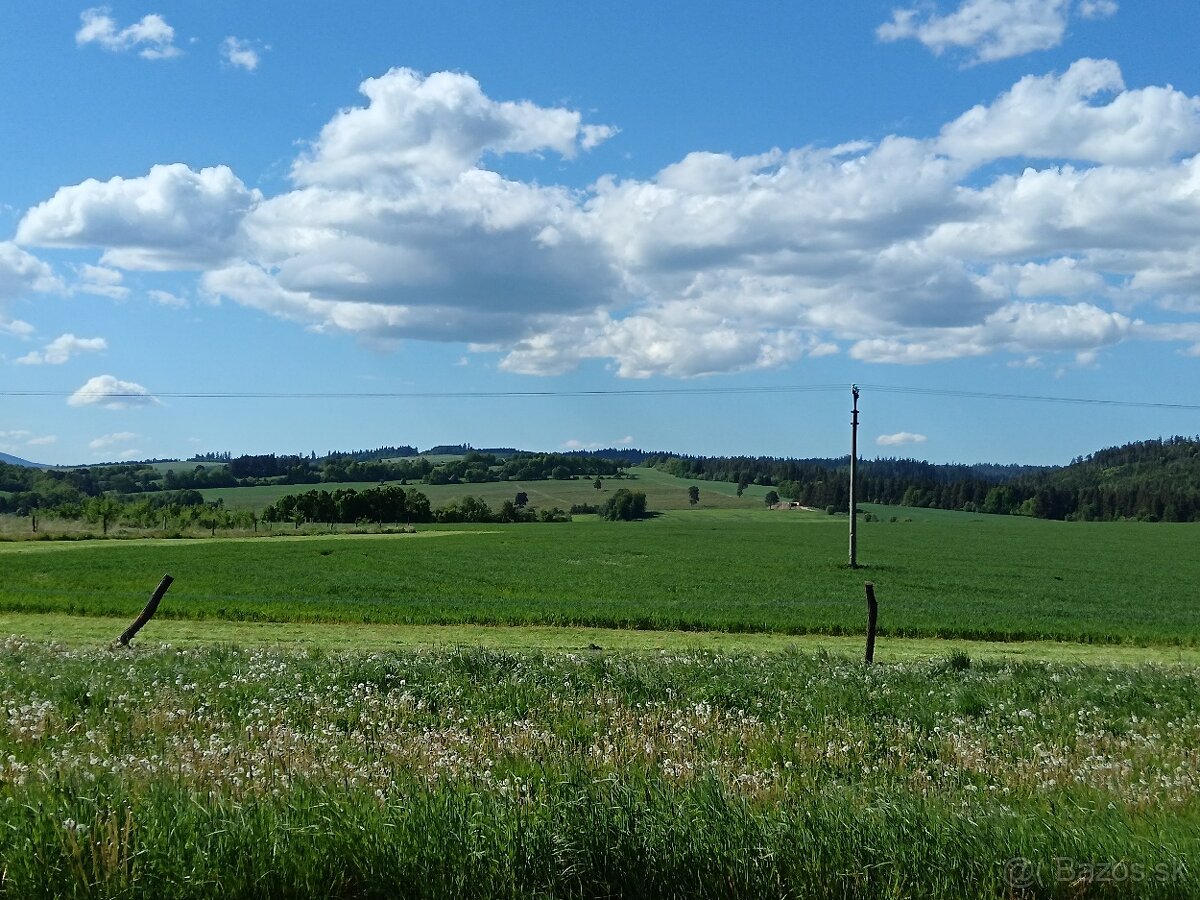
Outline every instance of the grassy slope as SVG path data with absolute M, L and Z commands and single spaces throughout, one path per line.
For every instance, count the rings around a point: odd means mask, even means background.
M 178 579 L 160 616 L 241 620 L 544 625 L 854 634 L 863 630 L 862 581 L 873 580 L 881 600 L 881 633 L 894 636 L 1200 644 L 1200 612 L 1192 598 L 1200 574 L 1195 526 L 1063 523 L 947 514 L 862 525 L 860 540 L 861 571 L 845 569 L 846 519 L 752 508 L 669 511 L 656 521 L 622 524 L 583 520 L 566 525 L 466 526 L 422 529 L 439 540 L 408 536 L 357 536 L 239 540 L 7 544 L 0 547 L 5 579 L 0 588 L 0 610 L 133 616 L 162 572 Z
M 757 486 L 748 487 L 742 499 L 736 496 L 736 484 L 679 479 L 656 470 L 639 467 L 631 470 L 632 477 L 621 479 L 602 479 L 603 488 L 596 490 L 590 477 L 566 481 L 546 480 L 519 482 L 514 481 L 451 485 L 429 485 L 415 482 L 403 487 L 424 493 L 435 508 L 468 495 L 480 497 L 495 509 L 505 500 L 512 500 L 519 491 L 528 493 L 530 505 L 540 509 L 557 506 L 565 510 L 576 504 L 600 505 L 621 487 L 647 493 L 648 508 L 659 511 L 690 508 L 686 489 L 693 484 L 700 487 L 700 509 L 757 509 L 763 507 L 763 498 L 770 489 Z M 309 490 L 333 491 L 348 488 L 360 491 L 378 486 L 377 482 L 299 485 L 270 485 L 257 487 L 206 489 L 201 492 L 207 502 L 222 500 L 227 508 L 260 510 L 285 495 L 303 493 Z

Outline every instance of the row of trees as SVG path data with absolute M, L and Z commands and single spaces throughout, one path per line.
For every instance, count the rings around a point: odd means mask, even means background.
M 263 522 L 290 522 L 297 526 L 306 522 L 330 523 L 427 523 L 432 522 L 467 523 L 559 522 L 568 521 L 570 517 L 559 508 L 537 511 L 527 505 L 527 498 L 522 491 L 512 500 L 505 500 L 498 510 L 493 511 L 484 499 L 468 495 L 433 510 L 428 499 L 423 493 L 394 486 L 384 486 L 363 491 L 339 489 L 332 492 L 317 490 L 282 497 L 263 511 Z
M 110 495 L 103 495 L 61 505 L 51 510 L 44 511 L 34 508 L 27 511 L 31 518 L 31 528 L 35 532 L 46 525 L 47 520 L 81 521 L 100 528 L 102 534 L 107 535 L 112 528 L 119 526 L 147 530 L 161 530 L 166 533 L 187 531 L 198 527 L 215 533 L 217 529 L 235 529 L 256 530 L 260 518 L 251 510 L 229 510 L 218 504 L 166 502 L 155 502 L 148 498 L 122 500 Z
M 384 486 L 360 492 L 350 489 L 341 489 L 330 492 L 323 490 L 311 490 L 303 493 L 284 496 L 263 510 L 263 520 L 269 522 L 291 522 L 298 525 L 304 522 L 353 523 L 359 522 L 394 523 L 428 522 L 433 520 L 428 497 L 416 491 L 408 491 L 396 486 Z

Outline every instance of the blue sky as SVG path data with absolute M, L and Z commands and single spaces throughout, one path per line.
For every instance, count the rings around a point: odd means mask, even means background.
M 934 3 L 312 3 L 138 2 L 96 7 L 56 2 L 0 9 L 0 451 L 48 463 L 182 456 L 212 450 L 301 452 L 447 442 L 546 449 L 623 445 L 706 453 L 836 456 L 848 448 L 849 383 L 862 383 L 862 453 L 958 461 L 1057 463 L 1123 441 L 1200 430 L 1200 412 L 1135 404 L 1195 405 L 1200 339 L 1200 73 L 1193 61 L 1200 5 L 1182 0 L 944 0 Z M 1117 400 L 1136 405 L 1069 404 L 965 397 L 972 393 Z

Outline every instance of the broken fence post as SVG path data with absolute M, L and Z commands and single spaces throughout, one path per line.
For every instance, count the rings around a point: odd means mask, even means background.
M 874 592 L 874 583 L 866 582 L 865 587 L 868 617 L 868 625 L 865 658 L 866 663 L 871 664 L 873 660 L 877 626 L 878 604 Z
M 163 597 L 173 582 L 172 576 L 165 574 L 154 591 L 142 612 L 128 628 L 119 636 L 118 643 L 123 646 L 127 646 L 132 639 L 154 615 Z

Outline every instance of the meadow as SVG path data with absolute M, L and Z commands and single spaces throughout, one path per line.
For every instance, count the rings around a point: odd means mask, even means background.
M 331 533 L 315 525 L 208 539 L 0 540 L 0 634 L 13 633 L 0 652 L 0 897 L 455 897 L 1180 898 L 1200 895 L 1200 690 L 1197 525 L 1074 523 L 871 506 L 859 532 L 860 569 L 846 568 L 847 518 L 818 512 L 766 510 L 757 491 L 700 482 L 701 504 L 687 503 L 687 482 L 655 474 L 624 484 L 650 493 L 656 518 L 623 524 L 582 515 L 564 524 L 422 525 L 412 534 Z M 154 619 L 128 649 L 109 646 L 165 572 L 177 579 Z M 865 580 L 873 581 L 882 606 L 876 666 L 861 663 Z M 560 506 L 604 494 L 583 482 L 538 482 Z M 507 483 L 418 488 L 451 496 L 520 488 Z
M 608 523 L 589 517 L 552 525 L 424 526 L 414 535 L 296 535 L 285 525 L 271 538 L 0 543 L 0 611 L 133 617 L 162 573 L 177 579 L 159 613 L 163 617 L 241 621 L 539 625 L 802 634 L 861 634 L 865 628 L 863 581 L 873 581 L 881 602 L 880 635 L 998 640 L 1046 640 L 1196 646 L 1200 641 L 1200 608 L 1194 603 L 1194 586 L 1200 579 L 1196 526 L 1128 523 L 1067 523 L 950 513 L 908 516 L 906 510 L 877 510 L 880 520 L 860 526 L 860 570 L 846 568 L 846 519 L 822 514 L 752 508 L 675 510 L 643 523 Z
M 1200 892 L 1199 711 L 1200 668 L 1146 667 L 1117 673 L 1105 667 L 980 662 L 963 654 L 876 667 L 822 654 L 679 651 L 655 653 L 521 653 L 466 648 L 378 653 L 233 647 L 74 648 L 11 638 L 0 655 L 0 896 L 23 897 L 917 897 L 1187 897 Z
M 566 510 L 575 504 L 600 505 L 617 490 L 624 488 L 645 492 L 649 509 L 662 511 L 691 508 L 686 491 L 690 485 L 699 486 L 701 493 L 701 509 L 755 509 L 763 506 L 763 499 L 771 488 L 755 485 L 747 486 L 742 497 L 737 497 L 735 484 L 678 478 L 655 469 L 634 467 L 625 478 L 603 478 L 601 489 L 596 489 L 592 477 L 565 480 L 508 481 L 435 485 L 416 483 L 385 482 L 421 492 L 429 498 L 432 507 L 436 508 L 470 495 L 483 499 L 494 509 L 506 500 L 513 500 L 518 491 L 528 493 L 529 505 L 541 509 L 557 507 Z M 200 492 L 207 502 L 221 501 L 227 508 L 260 511 L 283 496 L 313 490 L 333 491 L 348 488 L 360 491 L 379 486 L 378 482 L 355 482 L 303 485 L 265 485 L 247 488 L 207 488 Z M 426 457 L 436 462 L 441 457 Z

